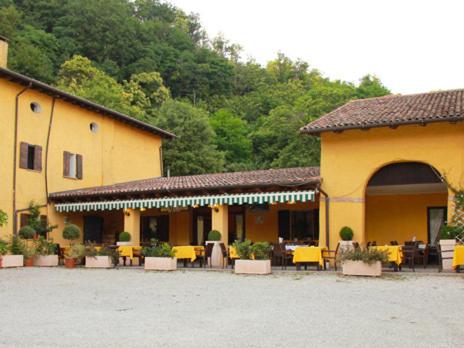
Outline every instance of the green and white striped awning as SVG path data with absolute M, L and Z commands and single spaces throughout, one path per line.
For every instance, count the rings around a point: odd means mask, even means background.
M 202 196 L 176 197 L 145 199 L 123 200 L 87 202 L 58 203 L 55 206 L 56 211 L 61 212 L 103 211 L 125 209 L 129 208 L 133 209 L 168 208 L 185 207 L 194 206 L 227 205 L 257 204 L 270 203 L 301 202 L 315 201 L 315 192 L 311 190 L 306 191 L 277 192 L 257 193 L 231 194 Z

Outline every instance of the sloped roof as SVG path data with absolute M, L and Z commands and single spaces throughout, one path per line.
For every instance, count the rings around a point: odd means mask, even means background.
M 164 138 L 175 138 L 174 134 L 144 122 L 132 117 L 110 109 L 82 98 L 73 95 L 41 82 L 5 68 L 0 68 L 0 77 L 20 84 L 49 95 L 63 100 L 89 110 L 108 116 L 116 120 L 160 136 Z
M 311 134 L 317 134 L 328 131 L 339 131 L 351 129 L 366 129 L 376 127 L 391 126 L 389 127 L 407 124 L 424 124 L 433 122 L 454 121 L 460 121 L 464 119 L 464 89 L 456 90 L 442 91 L 410 95 L 394 95 L 367 99 L 353 100 L 316 120 L 301 128 L 301 132 Z
M 320 182 L 319 173 L 319 167 L 302 167 L 298 168 L 275 169 L 240 172 L 208 174 L 187 176 L 169 177 L 159 177 L 105 186 L 95 187 L 54 193 L 50 194 L 50 198 L 54 201 L 63 201 L 75 199 L 85 199 L 100 198 L 118 196 L 136 196 L 152 194 L 171 194 L 200 191 L 208 191 L 233 189 L 260 188 L 278 186 L 287 189 L 307 185 L 316 184 Z

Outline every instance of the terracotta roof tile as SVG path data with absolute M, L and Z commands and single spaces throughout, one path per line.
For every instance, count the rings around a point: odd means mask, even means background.
M 352 129 L 369 128 L 387 126 L 395 126 L 405 124 L 421 124 L 433 122 L 454 121 L 459 121 L 464 120 L 464 90 L 451 90 L 449 91 L 443 91 L 401 96 L 389 96 L 374 98 L 355 100 L 344 105 L 301 128 L 302 133 L 317 134 L 327 131 L 338 131 Z
M 319 167 L 303 167 L 299 168 L 274 169 L 243 172 L 223 173 L 172 177 L 160 177 L 123 183 L 106 186 L 95 187 L 49 194 L 51 199 L 57 201 L 62 201 L 68 199 L 84 198 L 89 199 L 97 197 L 100 199 L 105 196 L 126 195 L 157 194 L 167 194 L 180 193 L 190 191 L 202 191 L 241 188 L 260 188 L 272 186 L 281 186 L 286 188 L 319 183 Z

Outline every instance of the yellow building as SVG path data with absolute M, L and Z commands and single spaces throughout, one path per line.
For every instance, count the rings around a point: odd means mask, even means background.
M 453 213 L 453 193 L 449 186 L 460 189 L 463 185 L 464 131 L 463 117 L 464 113 L 464 90 L 456 90 L 404 96 L 390 96 L 352 101 L 302 128 L 302 132 L 321 137 L 321 159 L 322 195 L 320 212 L 321 230 L 320 239 L 334 248 L 339 239 L 338 233 L 343 226 L 350 226 L 355 231 L 355 239 L 361 243 L 376 242 L 383 245 L 395 240 L 401 244 L 405 241 L 415 240 L 434 245 L 440 227 Z

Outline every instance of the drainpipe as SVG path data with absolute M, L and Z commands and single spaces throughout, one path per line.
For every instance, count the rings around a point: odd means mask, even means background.
M 13 201 L 12 205 L 13 209 L 13 234 L 16 235 L 17 233 L 17 222 L 16 199 L 16 193 L 17 171 L 17 154 L 18 130 L 19 108 L 19 97 L 31 87 L 33 83 L 29 83 L 26 87 L 17 94 L 15 98 L 15 115 L 14 138 L 13 161 Z
M 329 211 L 330 211 L 329 207 L 330 201 L 328 194 L 323 190 L 319 187 L 317 189 L 319 192 L 325 196 L 325 218 L 326 232 L 325 230 L 326 236 L 326 246 L 329 250 L 330 249 L 330 245 L 329 241 L 330 235 L 329 216 Z
M 54 113 L 56 98 L 57 97 L 53 97 L 52 102 L 51 109 L 50 118 L 47 136 L 46 142 L 45 157 L 45 185 L 46 199 L 47 203 L 49 203 L 49 199 L 48 180 L 48 160 L 49 150 L 50 136 L 53 123 Z

